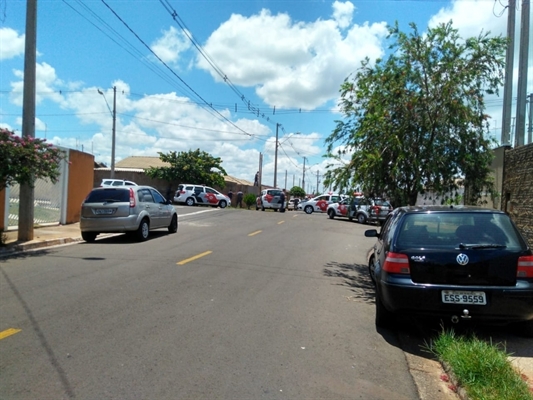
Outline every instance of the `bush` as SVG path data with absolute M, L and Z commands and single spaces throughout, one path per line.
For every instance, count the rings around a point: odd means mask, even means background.
M 250 207 L 256 204 L 256 195 L 252 193 L 246 193 L 248 194 L 244 195 L 243 200 L 244 203 L 247 207 L 247 209 L 250 209 Z

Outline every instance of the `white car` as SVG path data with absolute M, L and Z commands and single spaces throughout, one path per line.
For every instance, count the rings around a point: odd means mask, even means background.
M 107 187 L 126 186 L 138 186 L 135 182 L 127 180 L 117 179 L 103 179 L 100 185 L 100 187 Z
M 185 204 L 189 206 L 200 205 L 206 205 L 216 207 L 224 208 L 230 204 L 231 204 L 229 197 L 210 187 L 201 185 L 187 184 L 180 184 L 173 199 L 174 202 L 180 204 Z
M 329 194 L 324 194 L 311 199 L 302 203 L 298 203 L 297 210 L 303 210 L 306 214 L 311 214 L 314 212 L 326 212 L 329 204 L 336 203 L 348 197 L 348 196 L 335 193 L 327 193 Z
M 256 203 L 256 210 L 260 209 L 263 211 L 270 208 L 276 211 L 281 208 L 282 205 L 280 201 L 280 197 L 282 192 L 280 189 L 265 189 L 261 191 L 261 195 L 257 198 Z

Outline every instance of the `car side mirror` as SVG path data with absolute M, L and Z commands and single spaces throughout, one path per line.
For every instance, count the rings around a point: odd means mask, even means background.
M 379 235 L 376 229 L 365 230 L 365 237 L 378 237 Z

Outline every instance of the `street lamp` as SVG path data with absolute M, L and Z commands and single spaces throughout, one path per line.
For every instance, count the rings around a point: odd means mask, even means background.
M 113 120 L 112 129 L 112 140 L 111 161 L 111 168 L 110 177 L 112 180 L 115 176 L 115 151 L 116 129 L 116 85 L 113 88 L 114 95 L 113 100 L 113 106 L 112 114 L 112 122 Z M 98 93 L 101 94 L 106 102 L 108 109 L 110 108 L 104 93 L 98 88 Z

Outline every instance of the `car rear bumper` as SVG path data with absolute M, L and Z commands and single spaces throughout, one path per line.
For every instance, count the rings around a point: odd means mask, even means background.
M 138 229 L 139 223 L 137 215 L 131 215 L 126 217 L 108 218 L 92 218 L 80 217 L 80 230 L 83 232 L 89 232 L 108 233 L 119 232 L 134 231 Z
M 523 281 L 518 281 L 514 287 L 462 286 L 426 285 L 415 284 L 408 278 L 402 278 L 392 282 L 379 281 L 379 290 L 382 301 L 386 308 L 395 313 L 449 318 L 455 315 L 459 316 L 463 315 L 464 310 L 468 310 L 468 315 L 474 320 L 497 321 L 508 322 L 528 320 L 533 320 L 533 282 Z M 449 304 L 443 303 L 441 294 L 443 290 L 470 291 L 485 292 L 487 305 L 461 304 Z

